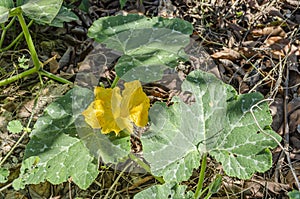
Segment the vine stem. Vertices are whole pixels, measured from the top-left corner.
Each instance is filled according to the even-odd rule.
[[[0,168],[9,156],[10,156],[17,146],[19,146],[19,144],[23,139],[28,132],[26,131],[24,131],[20,138],[18,140],[10,150],[5,156],[0,163]]]
[[[71,82],[66,79],[62,78],[51,73],[42,69],[38,72],[42,75],[48,77],[59,82],[66,84],[74,84]]]
[[[28,122],[27,123],[26,128],[23,128],[23,133],[18,140],[10,150],[1,161],[0,164],[0,168],[2,165],[15,149],[23,139],[25,136],[27,134],[31,132],[30,125],[32,121],[33,117],[35,113],[38,99],[41,92],[41,89],[39,93],[35,98],[34,101],[34,107],[32,111]]]
[[[205,174],[205,172],[207,164],[207,153],[205,153],[202,158],[201,168],[200,171],[199,178],[197,186],[194,197],[195,199],[199,199],[201,195],[201,190],[202,192],[203,185]]]
[[[115,180],[113,184],[111,185],[104,198],[104,199],[108,199],[110,196],[109,195],[110,193],[117,184],[119,180],[125,171],[130,167],[132,163],[131,163],[127,165],[121,172]]]
[[[31,56],[34,66],[33,68],[25,71],[17,75],[11,77],[4,80],[0,81],[0,86],[3,86],[18,80],[34,73],[38,73],[39,75],[43,75],[60,82],[65,83],[71,84],[73,83],[65,79],[52,74],[42,69],[43,65],[40,61],[37,54],[36,50],[31,37],[28,27],[30,25],[34,22],[32,20],[27,27],[27,25],[23,16],[21,8],[16,8],[10,13],[14,16],[17,16],[18,19],[23,31],[14,41],[14,42],[18,41],[21,36],[24,35]],[[11,21],[8,26],[5,29],[12,25]],[[3,35],[1,35],[1,41],[2,39]],[[4,49],[0,50],[3,51],[3,50]]]
[[[18,19],[24,33],[24,36],[26,41],[32,58],[34,65],[34,67],[37,73],[40,70],[41,66],[41,64],[38,58],[37,53],[34,46],[33,42],[24,18],[21,12],[17,14]]]
[[[13,17],[12,19],[7,26],[2,28],[2,32],[0,42],[0,48],[1,50],[4,41],[5,35],[8,29],[12,26],[15,21],[16,17]]]
[[[22,78],[37,72],[35,68],[31,68],[31,69],[25,71],[19,74],[15,75],[11,77],[0,81],[0,86],[3,86],[18,80]]]
[[[24,32],[21,32],[9,45],[1,49],[1,45],[0,48],[0,52],[3,52],[8,50],[14,46],[21,38],[24,34]],[[27,26],[28,28],[33,24],[34,20],[31,20]]]
[[[111,88],[114,88],[117,84],[120,78],[120,77],[116,75],[116,76],[112,84],[111,83]]]

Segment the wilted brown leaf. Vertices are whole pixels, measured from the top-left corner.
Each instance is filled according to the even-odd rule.
[[[241,57],[240,53],[234,50],[224,47],[224,50],[217,52],[211,55],[212,58],[219,59],[228,59],[234,61],[240,59]]]
[[[272,26],[270,27],[266,27],[262,29],[255,29],[251,31],[252,35],[257,37],[264,36],[277,36],[286,37],[286,34],[283,29],[279,26]]]

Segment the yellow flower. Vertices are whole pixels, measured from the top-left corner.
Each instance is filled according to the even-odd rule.
[[[121,130],[126,130],[131,133],[133,132],[133,126],[132,121],[136,126],[142,127],[146,125],[148,121],[148,110],[150,106],[150,102],[149,99],[143,91],[140,81],[136,81],[130,82],[124,84],[125,88],[122,92],[122,96],[120,93],[120,88],[116,87],[112,89],[108,88],[96,87],[94,91],[95,99],[83,113],[86,122],[93,128],[101,128],[102,133],[106,134],[114,131],[117,135]]]

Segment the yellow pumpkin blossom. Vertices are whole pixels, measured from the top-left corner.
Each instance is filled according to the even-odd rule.
[[[95,99],[83,113],[86,122],[93,128],[101,128],[102,133],[106,134],[114,131],[117,135],[121,130],[126,130],[131,133],[133,132],[133,126],[132,121],[136,126],[142,127],[146,125],[148,121],[148,110],[150,106],[150,100],[143,91],[140,81],[136,81],[130,82],[124,84],[125,88],[120,95],[120,88],[116,87],[112,89],[113,88],[108,88],[96,87],[94,91]]]

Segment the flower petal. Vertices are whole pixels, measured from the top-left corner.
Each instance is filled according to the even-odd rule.
[[[136,80],[137,81],[129,82],[124,84],[125,88],[123,92],[122,93],[123,99],[121,108],[124,109],[126,108],[129,109],[129,116],[130,118],[137,126],[142,127],[146,125],[148,121],[148,111],[150,107],[150,101],[146,94],[143,92],[142,87],[140,82]]]
[[[111,110],[114,118],[115,124],[121,130],[127,129],[130,132],[132,132],[133,128],[133,126],[130,121],[128,107],[121,107],[121,106],[123,99],[121,95],[120,94],[120,89],[117,87],[115,87],[112,92],[111,105]]]
[[[132,122],[141,127],[146,125],[148,121],[148,112],[150,105],[150,101],[142,89],[141,83],[138,81],[132,81],[134,82],[124,83],[125,88],[123,91],[121,96],[120,92],[120,88],[116,87],[113,89],[109,88],[107,89],[100,87],[96,87],[94,90],[95,99],[86,110],[81,113],[85,116],[85,121],[93,128],[101,128],[102,133],[105,134],[109,133],[113,131],[117,134],[121,131],[125,129],[131,133],[133,132],[133,126]]]
[[[96,129],[97,128],[101,128],[100,124],[97,118],[97,111],[98,110],[94,109],[94,103],[96,102],[92,102],[86,110],[84,110],[82,114],[84,115],[85,119],[85,120],[91,127]]]
[[[114,114],[113,116],[112,109],[112,97],[113,89],[109,88],[107,89],[100,87],[96,87],[94,90],[95,97],[95,101],[91,103],[91,105],[82,113],[85,117],[85,121],[93,128],[101,128],[101,132],[104,134],[111,133],[109,132],[113,131],[117,134],[122,130],[115,121]]]

